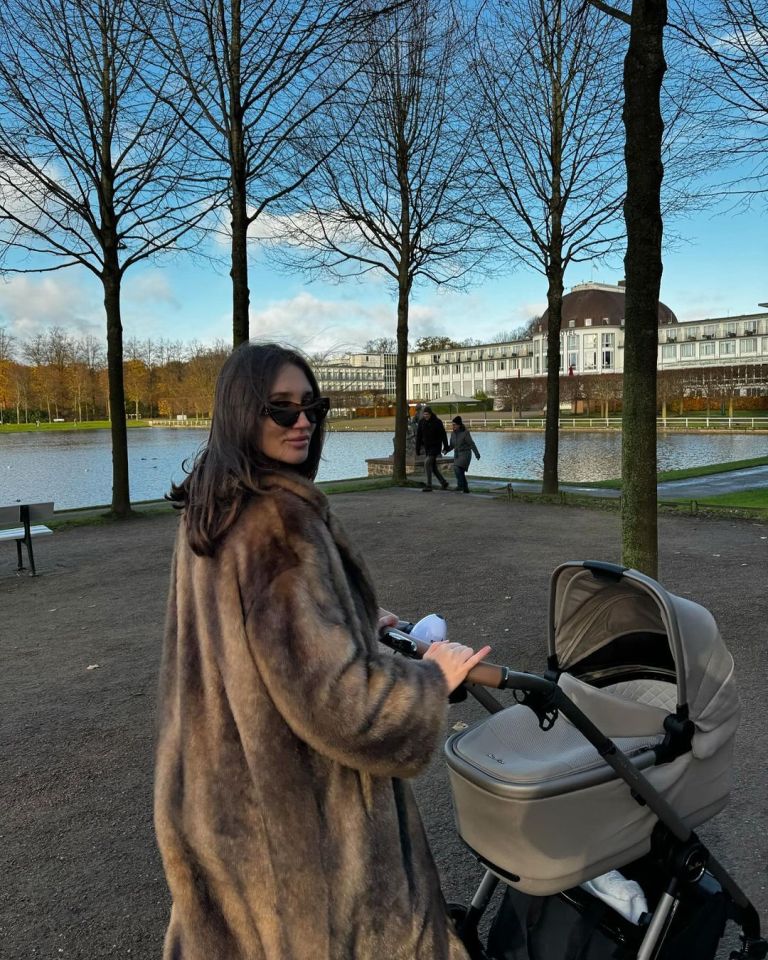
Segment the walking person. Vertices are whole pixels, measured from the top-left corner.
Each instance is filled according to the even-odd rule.
[[[437,463],[437,457],[448,451],[448,441],[446,431],[442,420],[433,413],[431,407],[424,406],[418,425],[416,436],[416,455],[420,456],[423,449],[425,456],[425,465],[426,481],[422,488],[422,492],[429,492],[433,490],[432,479],[433,473],[443,490],[447,489],[449,485],[439,470]]]
[[[453,467],[456,480],[456,492],[470,493],[466,477],[466,473],[469,467],[473,452],[476,459],[480,460],[480,454],[470,432],[463,423],[462,417],[457,415],[452,421],[452,434],[449,446],[454,452],[454,462]]]
[[[299,354],[276,345],[243,344],[228,357],[217,380],[210,437],[183,482],[173,486],[169,498],[183,510],[174,553],[160,678],[154,826],[173,903],[163,953],[170,960],[468,960],[446,914],[437,873],[410,787],[403,781],[425,767],[443,735],[447,696],[488,652],[453,643],[434,643],[421,662],[393,657],[378,642],[379,631],[398,619],[378,606],[366,565],[313,482],[321,454],[328,399],[320,397],[313,371]]]

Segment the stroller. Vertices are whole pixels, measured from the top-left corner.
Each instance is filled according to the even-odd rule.
[[[449,737],[445,747],[458,833],[487,871],[469,907],[450,907],[458,932],[475,960],[713,960],[729,919],[741,927],[741,948],[729,955],[735,960],[768,956],[756,909],[692,830],[726,806],[730,787],[730,768],[739,712],[732,661],[710,613],[700,605],[668,593],[660,584],[637,571],[597,561],[563,563],[552,574],[549,607],[549,657],[542,677],[483,662],[471,672],[465,687],[489,712],[491,716]],[[620,868],[648,908],[630,919],[603,903],[599,878]],[[410,636],[406,625],[387,633],[384,642],[405,655],[420,657],[428,645]],[[486,945],[480,943],[479,924],[499,883],[506,888]],[[485,687],[514,690],[516,703],[506,709]]]

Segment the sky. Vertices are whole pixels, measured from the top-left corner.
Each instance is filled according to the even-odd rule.
[[[768,302],[768,218],[755,209],[737,212],[702,212],[674,224],[675,233],[683,238],[665,251],[661,298],[683,321],[759,312],[758,304]],[[370,338],[395,336],[396,302],[392,288],[381,278],[335,283],[312,281],[297,272],[280,272],[256,254],[250,275],[252,337],[290,343],[310,353],[357,351]],[[123,291],[124,338],[160,338],[207,343],[231,339],[231,288],[226,265],[177,258],[133,268],[126,273]],[[486,341],[529,320],[546,309],[546,283],[542,275],[521,267],[506,275],[479,282],[465,292],[422,286],[413,291],[410,318],[411,341],[423,336],[442,335]],[[78,338],[89,333],[105,341],[105,325],[100,285],[87,270],[77,267],[54,273],[17,275],[0,279],[0,327],[21,341],[56,324]],[[616,284],[623,276],[621,260],[606,264],[576,264],[566,273],[566,289],[585,281]]]

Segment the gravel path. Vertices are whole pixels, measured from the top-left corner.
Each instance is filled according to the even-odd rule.
[[[55,958],[159,957],[169,902],[152,832],[151,797],[155,685],[168,570],[176,518],[157,513],[131,523],[63,529],[36,544],[39,578],[16,577],[14,548],[0,550],[0,722],[2,729],[0,799],[0,954],[4,960]],[[429,499],[411,489],[334,496],[333,507],[364,548],[383,604],[412,619],[432,610],[446,615],[452,638],[493,644],[493,659],[523,669],[544,668],[548,577],[563,559],[619,559],[619,520],[614,513],[434,493]],[[768,920],[766,753],[768,738],[765,711],[768,593],[768,524],[662,516],[660,523],[662,581],[668,589],[706,605],[715,615],[736,660],[744,711],[738,743],[731,806],[701,831]],[[466,900],[482,874],[454,833],[446,775],[439,757],[415,785],[449,900]],[[451,707],[446,728],[481,716],[480,707],[470,702]]]

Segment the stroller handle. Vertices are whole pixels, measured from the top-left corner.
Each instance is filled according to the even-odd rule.
[[[396,628],[388,628],[380,637],[381,642],[398,652],[414,659],[421,659],[431,646],[429,642],[416,638]],[[464,682],[498,689],[502,689],[508,686],[510,671],[508,667],[481,660],[468,674]]]

